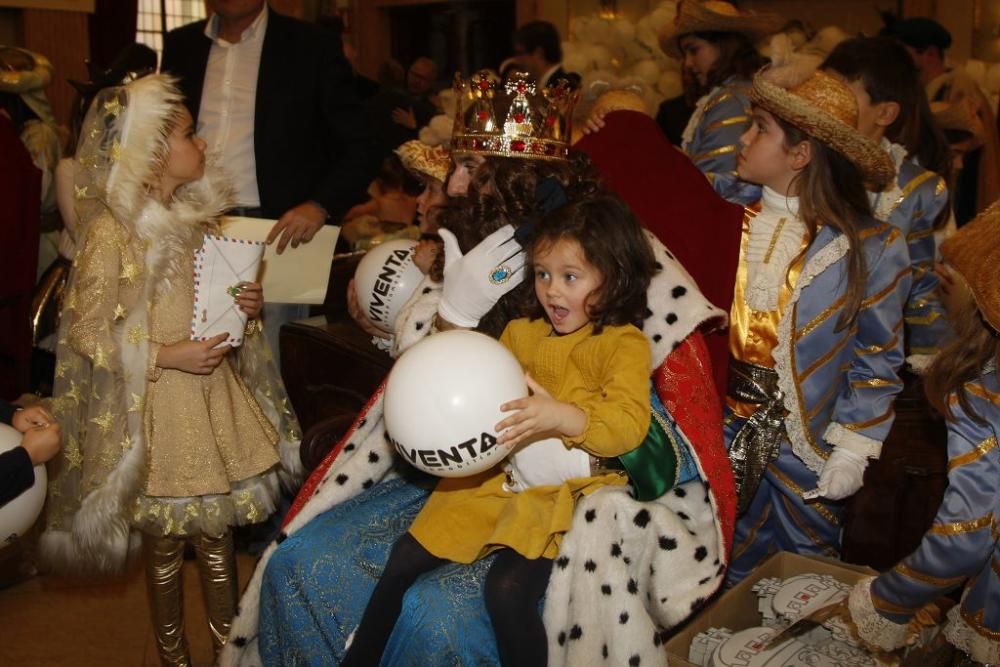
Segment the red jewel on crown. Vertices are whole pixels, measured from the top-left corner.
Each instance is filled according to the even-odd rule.
[[[516,123],[523,123],[525,118],[525,114],[520,112],[514,114],[514,119]]]

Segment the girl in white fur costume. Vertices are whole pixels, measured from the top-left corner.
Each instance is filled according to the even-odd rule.
[[[211,631],[217,650],[225,640],[237,604],[237,583],[231,526],[264,521],[274,510],[280,473],[295,475],[299,428],[258,330],[263,298],[259,283],[242,283],[234,300],[250,318],[241,348],[220,345],[235,331],[204,341],[190,340],[194,304],[194,256],[206,233],[218,233],[216,219],[228,204],[228,190],[205,165],[204,142],[194,135],[192,121],[171,78],[152,76],[102,91],[92,105],[81,132],[75,192],[83,242],[70,277],[58,342],[54,413],[63,426],[64,451],[51,468],[48,525],[41,541],[42,558],[55,570],[100,573],[120,573],[142,545],[155,633],[163,665],[190,665],[184,633],[180,576],[185,544],[190,540],[198,557]]]

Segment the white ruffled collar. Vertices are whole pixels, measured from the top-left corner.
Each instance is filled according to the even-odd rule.
[[[768,187],[763,187],[761,203],[761,211],[752,219],[746,253],[747,269],[747,281],[744,298],[747,305],[754,310],[768,312],[777,310],[781,291],[785,283],[789,266],[801,251],[803,239],[806,233],[806,227],[799,217],[799,198],[785,196]]]

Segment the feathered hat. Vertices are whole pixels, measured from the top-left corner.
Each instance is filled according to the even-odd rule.
[[[540,89],[528,74],[515,71],[502,85],[486,71],[479,71],[467,81],[457,74],[455,80],[457,107],[451,144],[453,156],[474,155],[561,160],[567,159],[571,134],[571,121],[573,109],[579,97],[579,91],[571,88],[570,82],[563,80],[554,85]]]
[[[680,0],[677,5],[677,12],[673,23],[666,26],[660,35],[660,44],[663,51],[674,58],[681,59],[682,55],[678,39],[687,34],[703,32],[727,32],[745,35],[751,42],[756,42],[766,36],[779,30],[787,22],[780,15],[739,10],[732,3],[719,0]]]

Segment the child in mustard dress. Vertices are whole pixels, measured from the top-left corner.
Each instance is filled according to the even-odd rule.
[[[142,547],[155,634],[163,665],[190,665],[184,633],[180,575],[185,545],[189,541],[197,554],[211,632],[217,650],[225,640],[238,601],[232,526],[262,522],[274,511],[281,478],[290,483],[297,473],[298,426],[258,328],[263,298],[259,283],[240,285],[235,302],[250,318],[246,332],[227,332],[206,341],[190,340],[194,295],[194,255],[207,233],[218,233],[217,218],[227,206],[228,187],[212,169],[206,169],[205,143],[194,134],[192,119],[170,77],[150,75],[124,86],[105,89],[93,102],[82,129],[74,191],[83,240],[70,275],[60,328],[53,412],[63,426],[64,452],[51,466],[47,526],[41,542],[41,556],[51,569],[106,574],[122,572]],[[222,342],[241,334],[244,343],[236,349]]]
[[[499,339],[518,358],[526,372],[531,395],[502,405],[500,410],[513,413],[495,426],[501,440],[516,448],[555,436],[558,450],[584,452],[585,474],[572,479],[554,469],[549,476],[560,483],[533,485],[518,477],[517,466],[508,462],[472,477],[442,479],[409,530],[395,545],[342,665],[377,664],[398,616],[403,595],[417,577],[450,561],[469,563],[499,550],[485,582],[485,599],[504,665],[546,665],[547,641],[538,609],[562,535],[570,528],[576,499],[605,486],[626,484],[629,478],[615,466],[614,458],[638,447],[649,427],[649,381],[651,361],[649,343],[638,327],[646,307],[646,290],[654,271],[654,260],[645,236],[627,208],[617,199],[603,194],[563,207],[544,220],[529,252],[537,299],[532,318],[513,320]],[[559,453],[549,459],[558,467]]]

